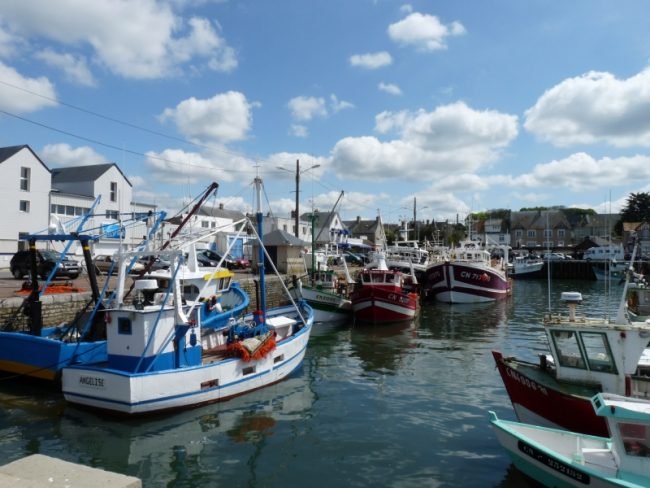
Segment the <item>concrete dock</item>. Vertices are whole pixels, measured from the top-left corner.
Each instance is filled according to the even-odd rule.
[[[142,482],[138,478],[110,472],[101,469],[84,466],[39,454],[34,454],[7,464],[0,467],[0,488],[81,488],[110,486],[112,488],[142,488]]]

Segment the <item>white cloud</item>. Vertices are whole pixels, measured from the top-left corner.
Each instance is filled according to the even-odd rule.
[[[68,167],[89,165],[98,164],[104,164],[109,162],[104,156],[98,153],[92,148],[87,146],[74,148],[67,144],[62,143],[56,144],[49,144],[43,147],[39,154],[42,160],[50,167]]]
[[[598,160],[586,153],[582,152],[572,154],[566,158],[536,165],[531,172],[504,180],[503,183],[513,187],[524,188],[565,188],[577,192],[592,192],[601,188],[609,188],[631,184],[650,179],[650,156],[637,155],[632,157],[604,158]]]
[[[110,71],[125,78],[152,79],[178,74],[181,63],[202,59],[214,69],[229,70],[237,66],[232,50],[219,35],[215,26],[206,19],[192,18],[187,21],[175,15],[169,3],[153,0],[114,0],[99,2],[90,2],[83,0],[60,0],[56,2],[46,2],[35,0],[23,0],[19,2],[4,2],[2,10],[3,18],[17,34],[26,39],[35,38],[44,38],[58,43],[62,46],[81,48],[89,46],[93,49],[94,61],[106,67]]]
[[[650,67],[627,79],[617,79],[613,74],[602,72],[590,72],[580,76],[567,79],[545,92],[526,113],[525,128],[541,139],[558,146],[565,146],[603,142],[619,147],[642,146],[650,146],[650,119],[647,115],[650,110]]]
[[[378,86],[379,90],[390,94],[398,96],[398,95],[402,95],[402,92],[399,86],[394,84],[388,83],[380,82]]]
[[[47,64],[61,69],[64,73],[67,79],[77,84],[87,86],[95,86],[95,80],[87,65],[86,59],[82,56],[76,57],[69,53],[58,53],[50,49],[46,49],[35,54],[35,57],[43,61]]]
[[[4,26],[0,25],[0,58],[10,58],[22,49],[24,42],[19,38],[12,34],[9,29]]]
[[[330,94],[330,106],[333,112],[336,113],[343,110],[347,109],[354,108],[354,105],[350,102],[339,100],[335,94]]]
[[[327,114],[326,101],[322,98],[299,96],[291,99],[288,103],[289,109],[293,118],[298,121],[308,121],[316,117],[326,117],[328,113]]]
[[[348,137],[338,141],[332,151],[332,164],[340,177],[382,180],[398,177],[409,180],[414,180],[475,171],[496,159],[500,149],[508,145],[517,135],[517,117],[493,111],[478,111],[467,107],[463,102],[439,107],[430,113],[422,110],[413,113],[405,111],[395,113],[383,112],[376,117],[376,130],[382,134],[393,132],[399,135],[399,139],[384,142],[373,136]]]
[[[367,69],[377,69],[392,64],[392,57],[387,51],[380,51],[382,52],[352,55],[349,59],[350,65]]]
[[[490,154],[496,148],[503,147],[509,144],[518,134],[517,117],[491,110],[481,111],[474,110],[461,101],[451,104],[437,107],[434,111],[428,112],[422,109],[413,113],[405,111],[399,112],[383,112],[376,116],[376,130],[380,133],[396,132],[401,135],[402,139],[417,147],[428,150],[440,151],[463,150],[470,149],[476,151],[486,149]]]
[[[177,125],[179,131],[189,138],[224,143],[245,139],[252,125],[252,108],[258,104],[249,102],[241,92],[230,91],[225,93],[218,94],[209,99],[201,100],[193,97],[181,102],[174,108],[167,108],[160,117],[162,121],[170,119]]]
[[[204,154],[189,152],[177,149],[167,149],[159,153],[152,151],[146,153],[147,158],[144,163],[150,170],[151,177],[158,181],[175,184],[180,184],[215,181],[219,182],[243,181],[250,175],[255,175],[252,161],[242,156],[215,149],[210,149]]]
[[[416,12],[410,14],[405,18],[389,26],[388,31],[389,37],[394,41],[404,45],[411,45],[422,51],[433,51],[447,48],[446,39],[450,36],[464,35],[466,31],[463,25],[458,22],[453,22],[447,26],[441,23],[438,17],[426,14]]]
[[[16,112],[23,113],[36,111],[40,109],[57,105],[56,98],[57,98],[53,84],[46,77],[32,78],[24,77],[13,68],[6,65],[0,62],[0,80],[9,85],[16,86],[28,91],[40,94],[43,97],[37,97],[26,92],[17,90],[4,84],[0,84],[0,108],[12,112]]]
[[[306,126],[298,124],[292,124],[290,127],[290,132],[289,130],[290,135],[292,135],[296,137],[304,138],[308,137],[309,133],[308,129]]]
[[[295,179],[296,161],[299,161],[300,172],[305,173],[304,178],[314,178],[319,179],[322,175],[326,167],[329,166],[329,158],[318,157],[305,153],[296,153],[282,152],[280,153],[275,153],[265,158],[269,165],[267,170],[274,179]],[[319,166],[317,168],[309,169],[315,166]]]

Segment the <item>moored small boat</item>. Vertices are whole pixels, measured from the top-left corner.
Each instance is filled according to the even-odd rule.
[[[490,421],[500,443],[508,452],[513,462],[518,469],[536,481],[550,487],[588,486],[609,487],[650,487],[650,402],[632,399],[616,395],[599,393],[590,399],[590,407],[593,413],[607,423],[611,435],[595,436],[498,419],[494,412],[490,412]]]
[[[640,398],[650,398],[650,364],[647,350],[650,338],[650,322],[630,322],[625,311],[625,299],[621,301],[616,319],[580,317],[576,313],[576,307],[582,300],[581,294],[576,292],[564,292],[561,299],[569,305],[569,315],[548,314],[544,317],[543,326],[547,337],[550,354],[541,355],[539,364],[504,356],[501,352],[493,351],[495,361],[519,421],[596,435],[607,435],[607,428],[603,419],[595,415],[591,409],[590,400],[593,395],[600,391]]]
[[[413,274],[409,275],[399,271],[388,270],[385,261],[380,256],[374,267],[367,267],[358,275],[355,287],[351,295],[352,307],[355,320],[374,324],[404,321],[410,320],[414,318],[419,308],[419,295],[417,291],[417,280]]]
[[[350,285],[345,277],[339,277],[334,269],[316,271],[310,274],[307,285],[296,277],[290,292],[295,300],[302,299],[307,301],[314,311],[314,321],[318,323],[341,323],[350,320],[352,316],[352,307],[349,292]]]

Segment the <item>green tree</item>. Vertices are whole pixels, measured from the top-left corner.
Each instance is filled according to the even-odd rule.
[[[650,222],[650,193],[643,192],[645,193],[632,193],[628,196],[626,204],[621,211],[621,220],[617,222],[614,231],[621,236],[624,222]]]

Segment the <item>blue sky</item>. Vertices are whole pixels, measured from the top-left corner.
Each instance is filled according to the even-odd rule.
[[[0,146],[29,144],[50,168],[116,161],[134,184],[137,201],[156,203],[174,211],[214,180],[220,184],[217,200],[229,208],[249,210],[253,202],[252,179],[260,173],[273,214],[287,217],[295,204],[295,160],[301,164],[301,210],[330,210],[342,190],[346,193],[337,210],[347,219],[375,217],[379,211],[386,222],[412,217],[415,198],[418,218],[441,220],[487,209],[559,205],[618,211],[630,192],[650,191],[650,15],[645,1],[475,1],[236,0],[4,0],[0,9]]]

